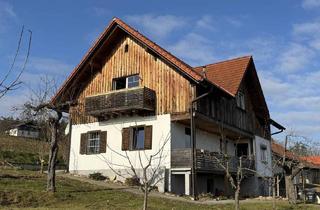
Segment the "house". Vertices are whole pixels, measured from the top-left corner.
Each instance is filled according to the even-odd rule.
[[[274,163],[281,163],[284,157],[286,161],[290,161],[291,163],[301,167],[301,171],[295,176],[293,181],[294,185],[296,191],[300,196],[303,195],[304,190],[310,188],[316,188],[320,194],[320,160],[319,156],[312,156],[302,157],[290,151],[286,150],[284,146],[272,140],[272,147],[273,159]],[[281,166],[276,164],[274,170],[274,175],[276,178],[276,196],[286,197],[286,181],[284,177],[285,172]]]
[[[22,137],[29,138],[39,138],[39,134],[40,132],[39,127],[34,124],[35,123],[28,122],[26,123],[22,123],[18,124],[11,129],[7,132],[10,136]]]
[[[252,56],[247,56],[197,67],[192,67],[170,53],[118,18],[114,18],[83,58],[52,99],[52,103],[57,104],[75,100],[78,104],[64,109],[69,113],[71,124],[71,142],[69,168],[71,173],[86,174],[98,171],[120,179],[114,172],[125,174],[131,166],[139,168],[147,162],[146,158],[163,148],[163,154],[159,175],[161,180],[157,185],[160,192],[168,191],[173,193],[189,195],[195,193],[231,194],[230,186],[223,170],[217,163],[215,158],[222,154],[229,154],[230,169],[234,175],[239,155],[245,157],[244,166],[259,172],[257,177],[253,172],[244,182],[243,191],[247,196],[262,195],[269,192],[265,177],[272,177],[271,164],[271,140],[270,125],[277,125],[271,118],[261,87]]]
[[[303,183],[308,184],[314,184],[318,185],[319,188],[320,186],[320,156],[306,156],[304,157],[300,157],[301,160],[304,161],[305,166],[304,169],[303,174],[302,172]]]

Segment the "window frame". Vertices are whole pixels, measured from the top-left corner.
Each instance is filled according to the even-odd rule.
[[[94,154],[98,154],[100,153],[101,139],[101,132],[97,130],[98,131],[93,131],[87,132],[87,141],[86,150],[88,155]],[[91,146],[90,145],[90,141],[97,141],[97,139],[98,139],[98,147],[97,145]],[[90,138],[91,134],[92,136],[93,134],[97,134],[98,138],[95,138]],[[91,151],[90,148],[94,148],[94,152]]]
[[[245,93],[241,90],[239,90],[236,96],[236,101],[237,107],[241,109],[242,110],[246,110],[245,95]]]
[[[131,127],[132,135],[131,133],[130,142],[130,150],[133,151],[141,150],[145,150],[145,126],[134,126],[136,127]],[[138,142],[138,134],[135,133],[139,131],[140,130],[138,129],[143,130],[143,143],[142,148],[137,148],[135,145],[134,147],[135,143],[137,146]]]
[[[268,150],[266,145],[261,144],[260,147],[260,154],[261,152],[260,158],[261,162],[266,164],[267,162],[268,164],[268,156],[267,152]]]
[[[140,86],[140,78],[139,74],[133,74],[131,75],[122,77],[114,78],[113,77],[112,84],[112,90],[121,90],[126,89],[135,88]],[[117,89],[116,88],[116,81],[121,79],[125,79],[125,88]],[[131,78],[134,78],[137,77],[137,80],[133,81],[133,82],[129,82],[130,77]],[[129,87],[129,84],[131,83],[137,83],[137,86],[135,86]]]

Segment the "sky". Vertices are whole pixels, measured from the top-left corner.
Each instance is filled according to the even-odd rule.
[[[252,55],[254,60],[272,118],[287,128],[287,130],[320,142],[320,0],[270,0],[266,1],[246,0],[237,1],[227,0],[222,1],[154,0],[145,1],[109,0],[73,1],[65,0],[19,1],[0,0],[0,78],[2,78],[12,62],[16,50],[20,32],[23,25],[33,33],[30,59],[22,76],[23,86],[0,100],[0,115],[13,115],[12,107],[21,104],[29,98],[32,90],[38,86],[41,77],[48,76],[54,78],[60,85],[79,62],[93,42],[109,23],[113,17],[118,17],[131,25],[155,42],[192,66],[203,65],[239,56]],[[18,73],[26,54],[28,33],[25,29],[20,52],[16,65],[14,73]]]

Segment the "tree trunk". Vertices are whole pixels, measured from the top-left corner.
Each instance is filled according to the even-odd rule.
[[[43,171],[44,165],[44,159],[42,158],[40,158],[40,171],[42,175],[43,173],[44,169]]]
[[[239,198],[240,190],[240,186],[238,185],[236,190],[235,191],[235,210],[239,210],[240,209]]]
[[[58,134],[58,130],[59,122],[61,118],[62,114],[59,114],[58,112],[58,118],[56,119],[50,119],[51,135],[50,151],[49,154],[48,168],[47,187],[47,191],[54,192],[56,191],[55,182],[55,172],[56,164],[58,149],[58,138],[57,140]]]
[[[272,177],[272,206],[273,210],[276,210],[276,177]]]
[[[143,210],[147,210],[148,200],[148,188],[147,183],[145,183],[144,190],[144,199]]]
[[[297,200],[295,188],[293,182],[292,176],[290,175],[285,175],[286,194],[286,198],[287,197],[290,204],[296,204]]]

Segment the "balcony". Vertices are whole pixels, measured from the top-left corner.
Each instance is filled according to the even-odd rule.
[[[198,171],[219,172],[225,172],[221,165],[226,166],[228,162],[229,172],[235,173],[237,169],[239,162],[238,157],[234,156],[224,157],[223,154],[216,152],[210,152],[206,150],[196,149],[196,168]],[[171,167],[176,168],[192,168],[192,148],[184,148],[182,149],[173,149],[171,153]],[[253,155],[252,157],[242,158],[242,167],[252,170],[255,170],[255,163]]]
[[[105,94],[90,96],[85,98],[85,112],[89,115],[99,118],[106,118],[123,114],[130,115],[130,114],[145,115],[150,114],[155,112],[156,102],[156,95],[154,91],[146,87],[140,87],[136,88],[125,89],[109,92]]]

